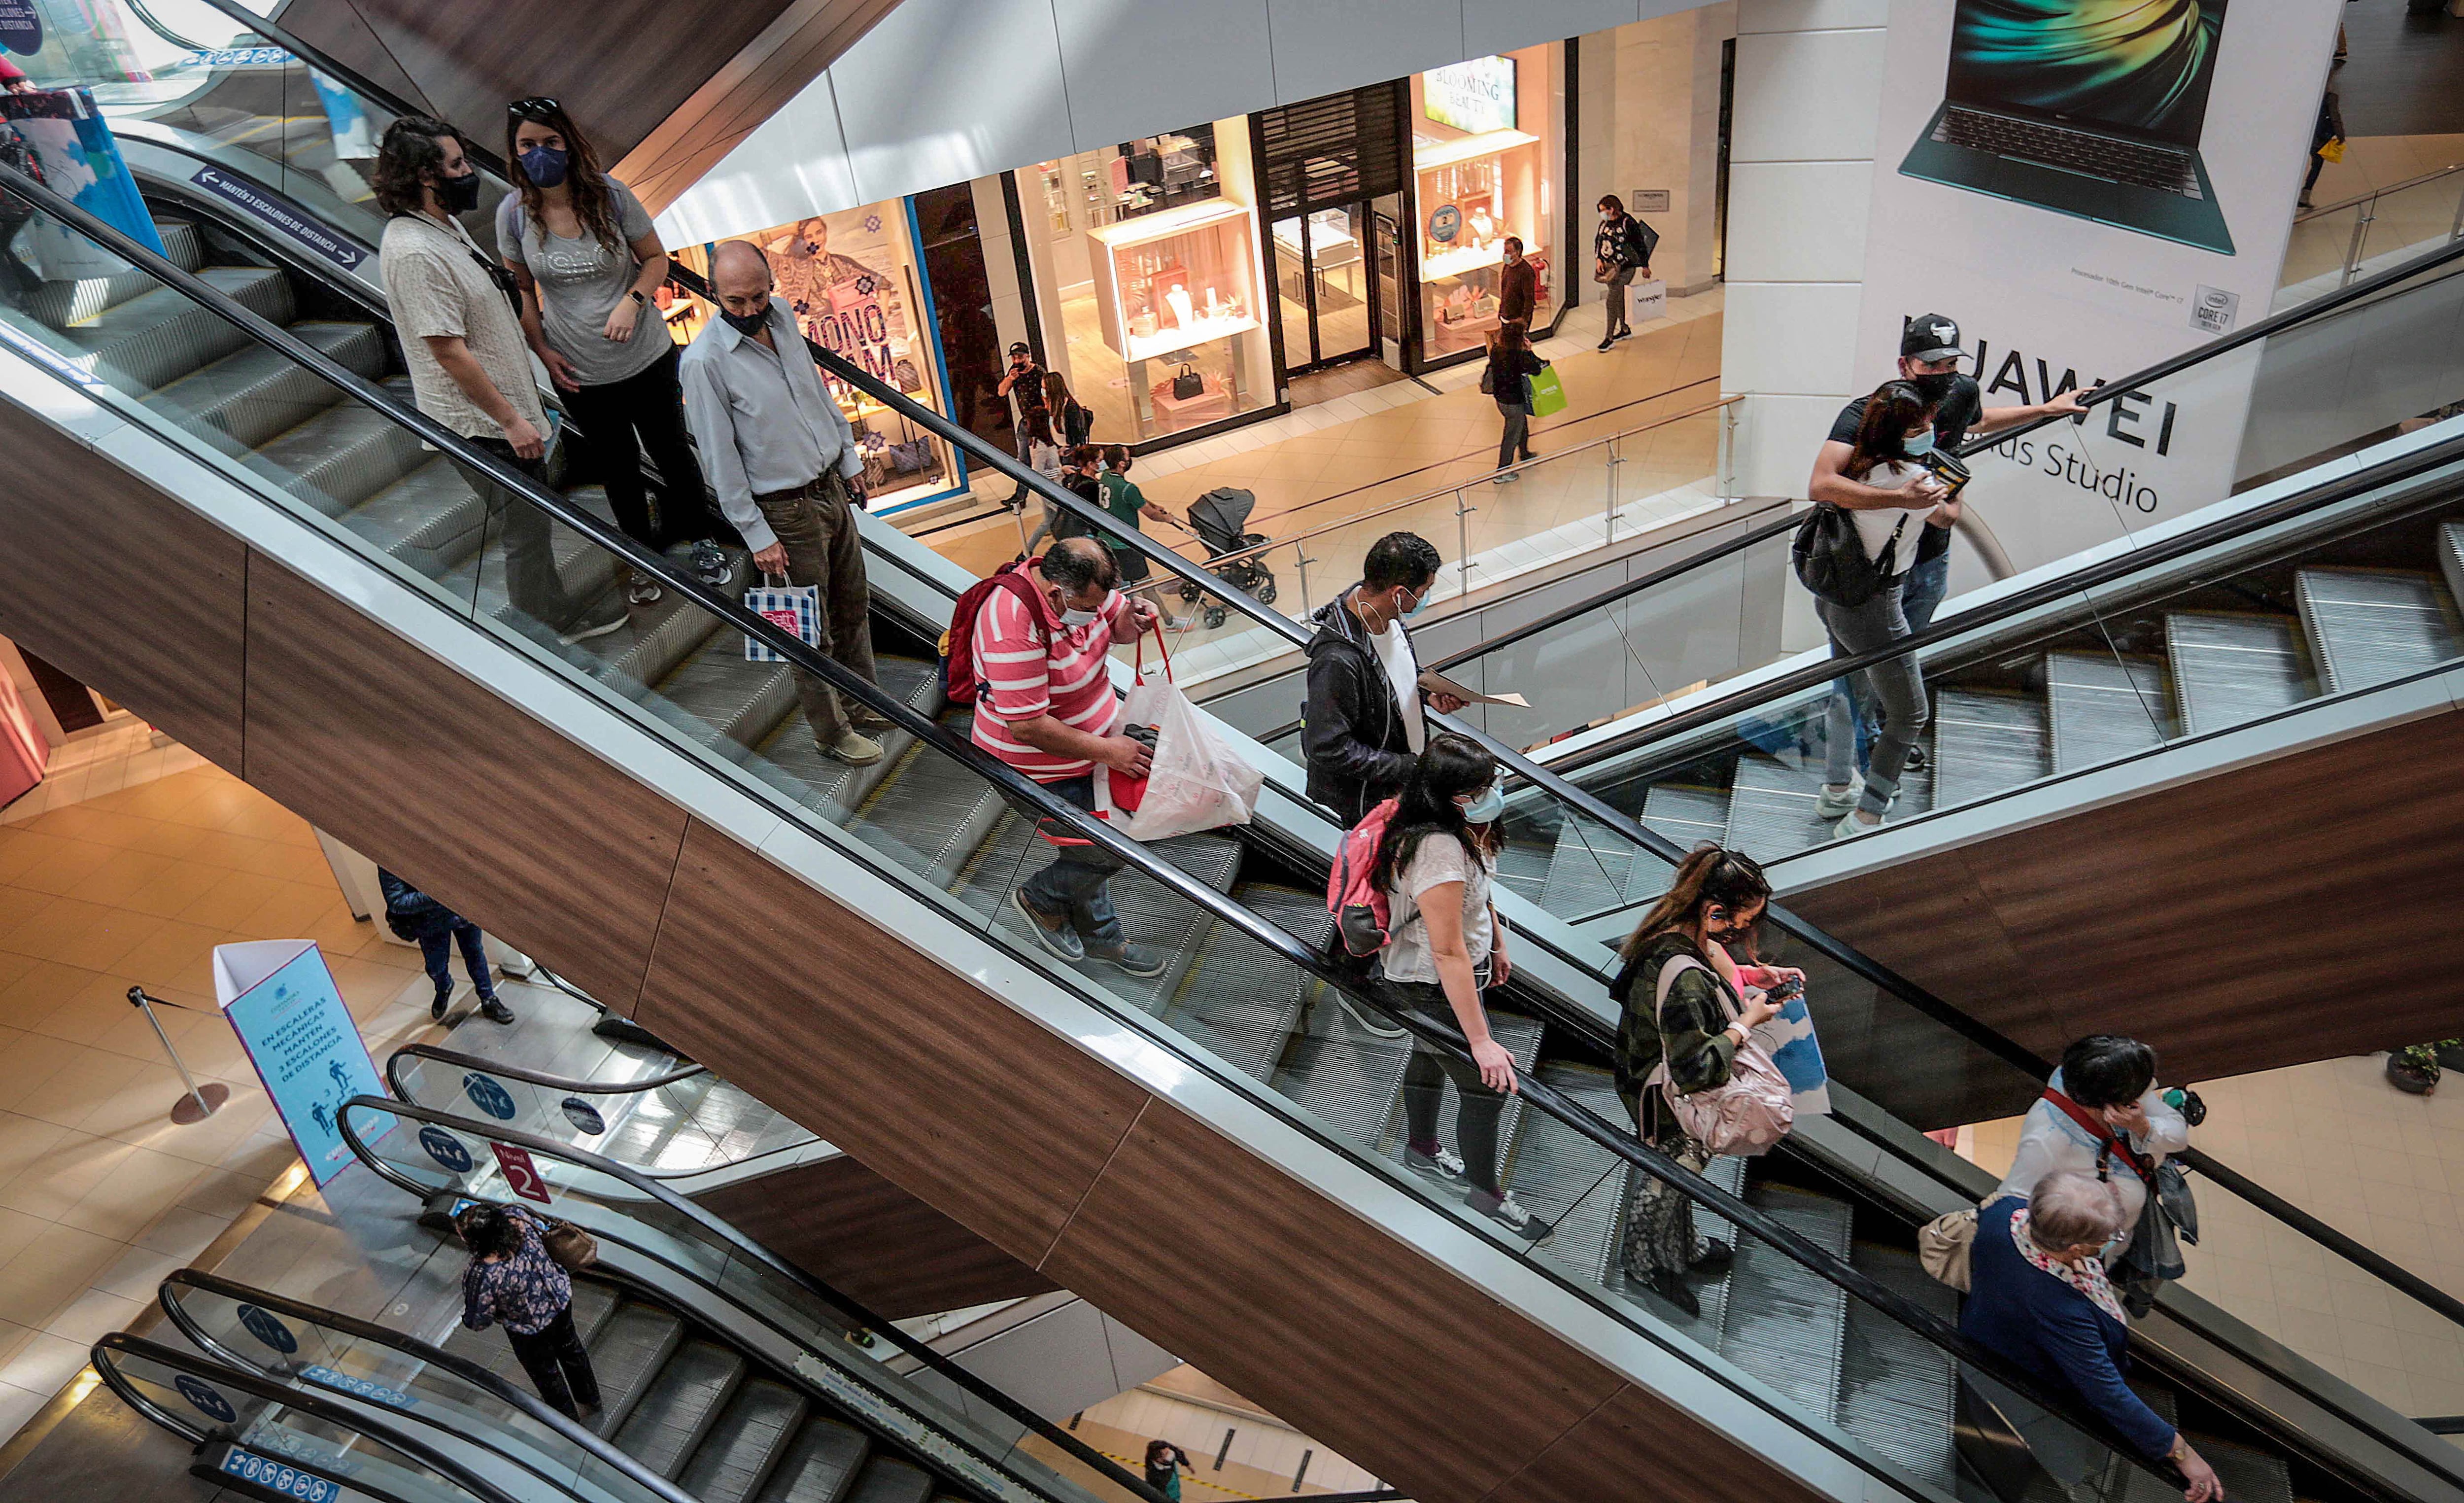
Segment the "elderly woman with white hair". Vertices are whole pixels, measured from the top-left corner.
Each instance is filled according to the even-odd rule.
[[[2014,1195],[2000,1196],[1980,1209],[1970,1255],[1971,1287],[1959,1322],[1964,1334],[2007,1358],[2056,1393],[2069,1391],[2128,1440],[2145,1460],[2170,1462],[2183,1474],[2187,1503],[2210,1503],[2223,1495],[2217,1476],[2174,1426],[2152,1410],[2127,1384],[2126,1316],[2099,1255],[2124,1224],[2124,1211],[2112,1185],[2082,1170],[2065,1169],[2044,1174],[2024,1203]],[[2055,1465],[2039,1448],[2039,1459]]]

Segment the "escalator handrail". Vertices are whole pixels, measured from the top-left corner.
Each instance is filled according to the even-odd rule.
[[[695,1497],[586,1427],[474,1361],[385,1325],[260,1289],[190,1267],[165,1276],[157,1297],[167,1318],[201,1350],[229,1366],[293,1382],[326,1386],[301,1374],[278,1374],[244,1353],[234,1351],[205,1328],[204,1323],[183,1304],[176,1292],[183,1287],[260,1308],[395,1350],[445,1372],[515,1409],[669,1503],[700,1503]]]
[[[228,1367],[202,1355],[114,1331],[99,1338],[89,1350],[96,1372],[121,1401],[155,1424],[200,1446],[217,1438],[221,1426],[206,1429],[160,1406],[141,1393],[109,1358],[123,1353],[171,1369],[187,1371],[256,1399],[301,1412],[343,1431],[363,1434],[436,1473],[481,1503],[526,1503],[396,1426],[378,1417],[326,1398],[320,1393],[265,1378],[251,1370]],[[377,1496],[390,1496],[363,1486],[356,1489]],[[233,1445],[245,1444],[239,1435],[229,1436]],[[317,1471],[314,1464],[300,1464],[302,1470]]]
[[[709,1067],[694,1062],[671,1072],[622,1083],[612,1083],[561,1076],[526,1067],[422,1043],[413,1043],[397,1049],[388,1055],[385,1069],[385,1082],[391,1094],[402,1100],[411,1100],[399,1074],[398,1063],[409,1059],[429,1059],[445,1065],[480,1071],[567,1094],[611,1095],[630,1094],[660,1088],[709,1073]]]
[[[445,453],[463,468],[475,470],[608,552],[614,553],[735,629],[764,643],[783,658],[821,678],[999,789],[1015,804],[1023,804],[1107,851],[1206,915],[1266,948],[1272,954],[1370,1009],[1415,1031],[1463,1061],[1471,1059],[1462,1034],[1388,1006],[1297,939],[1215,889],[1122,836],[1105,822],[1095,820],[930,718],[734,601],[677,569],[665,557],[647,548],[526,475],[401,402],[395,396],[319,354],[281,328],[224,298],[200,279],[6,165],[0,165],[0,185],[103,245],[117,255],[180,291],[209,312],[310,370]],[[2130,1450],[2126,1440],[2101,1418],[2056,1395],[1998,1355],[1977,1344],[1945,1321],[1717,1185],[1685,1169],[1538,1080],[1525,1080],[1524,1097],[1598,1145],[1672,1186],[1701,1206],[1749,1230],[1813,1273],[1843,1289],[1936,1347],[1983,1371],[2141,1466],[2147,1466]],[[1643,828],[1595,799],[1565,784],[1448,717],[1440,717],[1441,723],[1464,730],[1540,780],[1562,785],[1569,800],[1613,828],[1624,827],[1639,844],[1652,844]],[[982,440],[960,431],[824,351],[821,355],[838,365],[836,374],[886,400],[893,398],[950,441],[979,448]],[[1012,477],[1025,480],[1048,498],[1100,526],[1111,526],[1111,515],[1089,507],[996,450],[988,455]],[[1208,590],[1246,605],[1261,618],[1271,614],[1243,594],[1173,553],[1164,566],[1202,579]],[[606,1171],[699,1220],[698,1208],[622,1166],[604,1160]],[[363,1096],[345,1104],[429,1119],[441,1115],[408,1104]],[[500,1128],[490,1135],[508,1140],[533,1139],[537,1150],[571,1158],[579,1152],[566,1145]],[[761,1249],[756,1255],[789,1278],[821,1293],[819,1281]],[[1163,1503],[1162,1494],[1123,1472],[1121,1484],[1153,1503]],[[1018,1406],[991,1389],[985,1399],[1008,1414]],[[1011,1415],[1044,1433],[1048,1424],[1023,1410]],[[727,1240],[757,1249],[758,1246],[718,1222]],[[1074,1455],[1087,1448],[1062,1431],[1058,1443]],[[1132,530],[1130,542],[1153,554],[1164,552]],[[980,1382],[957,1368],[951,1378],[973,1390]],[[1861,956],[1855,956],[1859,967],[1875,973],[1883,969]],[[1093,1451],[1089,1463],[1111,1472],[1112,1465]],[[1295,634],[1301,629],[1277,615],[1273,618]],[[1140,1013],[1135,1024],[1143,1033],[1152,1021]],[[1121,1010],[1106,1002],[1097,1004],[1117,1016]],[[824,1294],[846,1309],[852,1302]]]
[[[2274,334],[2337,311],[2441,263],[2464,257],[2464,240],[2458,240],[2341,290],[2288,309],[2214,342],[2093,388],[2079,397],[2085,407],[2117,400],[2144,387]],[[1803,514],[1717,545],[1638,579],[1628,581],[1478,643],[1429,666],[1441,672],[1483,655],[1518,645],[1535,635],[1699,567],[1710,565],[1802,523]],[[2057,413],[1964,442],[1953,452],[1964,457],[1983,453],[2019,435],[2065,420]]]
[[[577,1146],[501,1123],[478,1121],[408,1101],[363,1094],[346,1099],[336,1113],[337,1130],[361,1161],[382,1180],[422,1199],[436,1194],[375,1153],[351,1121],[354,1109],[413,1118],[560,1159],[626,1184],[794,1286],[828,1305],[958,1387],[1148,1503],[1172,1503],[1163,1492],[941,1353],[906,1333],[891,1319],[797,1264],[775,1253],[718,1216],[627,1165]]]
[[[227,298],[173,263],[3,164],[0,183],[188,297],[221,319],[318,374],[467,467],[478,470],[518,497],[825,681],[1045,817],[1053,818],[1182,899],[1372,1010],[1413,1028],[1466,1062],[1470,1056],[1462,1036],[1389,1007],[1290,934],[1114,830],[775,626],[532,478]],[[1746,1227],[1818,1276],[1838,1285],[1926,1340],[1982,1370],[2126,1455],[2127,1443],[2100,1418],[2078,1409],[1949,1325],[1740,1199],[1643,1145],[1535,1079],[1525,1083],[1526,1099],[1709,1210]],[[946,441],[982,444],[825,351],[840,375],[940,424]],[[1113,519],[994,450],[996,462],[1101,526]],[[698,1208],[624,1167],[609,1163],[610,1171],[694,1217]],[[1639,837],[1647,832],[1605,805],[1568,786],[1566,791]],[[799,1283],[820,1283],[762,1249],[760,1257]],[[1173,553],[1165,566],[1222,584]],[[1162,1495],[1124,1472],[1122,1485],[1155,1503]],[[1269,612],[1225,584],[1221,589],[1264,617]],[[1015,1403],[990,1389],[985,1400],[1009,1414]],[[578,1151],[539,1138],[539,1149],[570,1157]],[[1044,1432],[1047,1423],[1023,1410],[1013,1416]],[[1076,1455],[1084,1445],[1059,1431],[1064,1448]],[[1163,552],[1132,530],[1131,540],[1153,552]],[[354,1099],[383,1110],[385,1102],[365,1097]],[[728,1239],[757,1246],[726,1227]],[[395,1103],[414,1116],[428,1110]]]

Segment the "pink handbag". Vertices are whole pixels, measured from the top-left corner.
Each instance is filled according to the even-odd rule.
[[[1680,1126],[1712,1156],[1759,1156],[1777,1144],[1793,1126],[1793,1091],[1766,1050],[1749,1034],[1735,1053],[1728,1081],[1690,1094],[1679,1094],[1670,1078],[1665,1057],[1645,1081],[1646,1089],[1657,1084]],[[1655,1015],[1663,1008],[1674,979],[1687,967],[1710,970],[1693,958],[1681,956],[1662,967],[1656,985]],[[1727,1005],[1728,987],[1718,983],[1725,1008]],[[1737,1014],[1729,1008],[1731,1023]]]

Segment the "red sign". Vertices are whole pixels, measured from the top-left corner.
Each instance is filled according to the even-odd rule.
[[[551,1196],[547,1185],[526,1149],[493,1140],[490,1145],[509,1186],[517,1195],[544,1205],[551,1203]]]

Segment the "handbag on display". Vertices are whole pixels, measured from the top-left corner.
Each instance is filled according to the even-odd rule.
[[[1176,400],[1186,401],[1200,397],[1204,391],[1204,379],[1191,366],[1184,365],[1172,379],[1172,393]]]
[[[1675,1088],[1665,1056],[1645,1080],[1645,1090],[1658,1086],[1680,1127],[1713,1156],[1757,1156],[1776,1145],[1794,1124],[1793,1090],[1761,1044],[1750,1036],[1734,1052],[1729,1078],[1722,1084],[1683,1094]],[[1679,956],[1663,966],[1656,984],[1655,1015],[1663,1009],[1675,978],[1687,968],[1711,969],[1690,957]],[[1729,988],[1712,973],[1731,1023],[1737,1015],[1728,1006]]]

